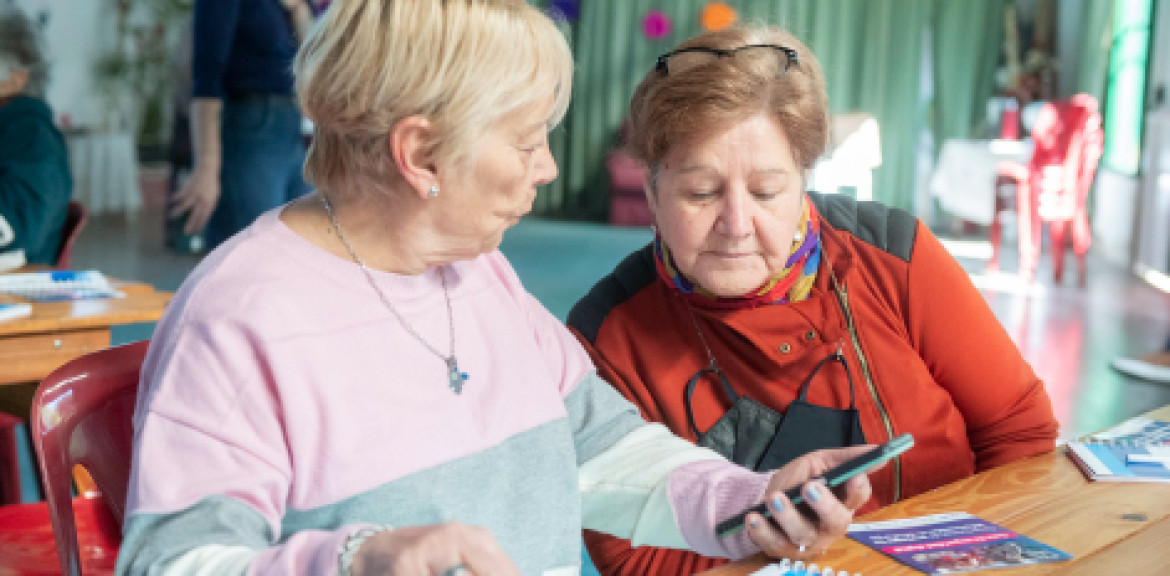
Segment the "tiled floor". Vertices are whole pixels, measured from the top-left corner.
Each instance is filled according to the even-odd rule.
[[[1109,361],[1116,355],[1143,355],[1163,347],[1170,332],[1170,296],[1153,288],[1125,271],[1090,254],[1086,289],[1077,288],[1074,273],[1067,273],[1063,284],[1053,284],[1047,250],[1035,284],[1024,288],[1015,274],[1015,252],[1007,249],[1001,273],[984,273],[985,260],[978,258],[959,258],[1023,354],[1046,385],[1064,438],[1074,437],[1095,431],[1133,415],[1170,403],[1170,387],[1127,378],[1109,369]],[[979,242],[960,242],[952,252],[963,253],[962,248]]]

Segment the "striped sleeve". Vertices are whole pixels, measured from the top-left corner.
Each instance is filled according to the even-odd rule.
[[[579,464],[579,489],[582,495],[583,527],[628,540],[635,546],[651,546],[692,550],[710,556],[740,558],[759,551],[743,532],[725,540],[715,538],[714,527],[718,522],[761,500],[771,475],[755,473],[730,463],[713,451],[698,447],[674,435],[661,424],[644,422],[634,407],[594,373],[590,373],[574,390],[566,402],[574,430]]]

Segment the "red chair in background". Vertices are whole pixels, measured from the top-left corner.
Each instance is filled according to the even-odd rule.
[[[17,442],[16,433],[16,426],[22,423],[21,419],[4,413],[0,413],[0,506],[4,506],[21,503],[21,494],[19,464],[16,451]]]
[[[88,221],[88,212],[84,205],[78,201],[72,200],[67,204],[66,217],[62,230],[62,241],[54,261],[55,268],[62,270],[70,268],[73,248],[78,237]]]
[[[21,503],[20,477],[18,463],[18,445],[16,441],[16,426],[22,422],[19,418],[0,412],[0,506]],[[72,251],[78,237],[88,221],[88,212],[84,205],[75,200],[71,200],[66,207],[66,216],[61,233],[62,239],[54,261],[54,268],[64,270],[70,268]]]
[[[1042,223],[1049,222],[1051,231],[1055,279],[1058,283],[1063,276],[1066,241],[1070,230],[1077,261],[1079,283],[1084,286],[1086,275],[1086,254],[1091,244],[1091,232],[1087,216],[1086,202],[1103,148],[1103,134],[1096,98],[1086,94],[1079,94],[1067,100],[1045,104],[1038,116],[1032,131],[1035,151],[1027,165],[1010,162],[1001,162],[996,183],[997,211],[1005,207],[998,199],[1003,198],[1006,187],[1014,187],[1019,228],[1020,275],[1029,281],[1033,277],[1040,256]],[[994,247],[990,267],[998,266],[1001,230],[998,213],[990,229],[990,241]]]
[[[645,195],[643,183],[646,170],[642,163],[626,153],[623,149],[630,124],[626,120],[619,129],[617,146],[608,153],[606,160],[606,166],[609,177],[609,220],[611,224],[627,226],[649,226],[654,221]]]
[[[121,538],[120,529],[124,517],[132,448],[133,428],[131,420],[136,401],[139,373],[149,343],[143,341],[87,354],[58,368],[42,382],[33,401],[32,432],[47,499],[47,503],[0,507],[0,574],[52,574],[55,560],[64,574],[112,574]],[[72,469],[79,464],[89,472],[101,494],[101,498],[71,497]]]

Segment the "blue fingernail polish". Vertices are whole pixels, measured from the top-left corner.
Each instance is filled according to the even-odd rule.
[[[773,508],[777,513],[783,510],[784,504],[783,500],[779,497],[774,497],[771,502]]]
[[[814,503],[819,501],[821,497],[820,491],[817,486],[814,484],[808,486],[806,490],[806,498],[810,503]]]

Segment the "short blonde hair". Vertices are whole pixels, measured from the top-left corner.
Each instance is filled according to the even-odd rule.
[[[778,54],[761,50],[750,58],[714,58],[709,62],[676,74],[666,74],[652,68],[637,88],[630,104],[630,129],[626,146],[630,154],[655,169],[675,143],[721,132],[761,112],[778,124],[789,140],[798,166],[809,169],[827,147],[829,124],[828,100],[824,77],[819,63],[805,45],[785,30],[776,27],[758,25],[737,27],[703,34],[685,42],[677,48],[704,47],[726,50],[753,44],[774,44],[794,49],[798,59],[784,75],[777,75]]]
[[[390,152],[389,133],[395,124],[411,115],[423,117],[432,122],[434,138],[427,146],[435,162],[465,166],[473,159],[477,140],[503,116],[554,95],[553,126],[563,118],[570,97],[573,63],[568,43],[552,21],[523,0],[344,0],[333,2],[299,50],[294,66],[298,96],[303,112],[316,126],[306,165],[306,177],[318,187],[328,190],[385,190],[399,175]]]

